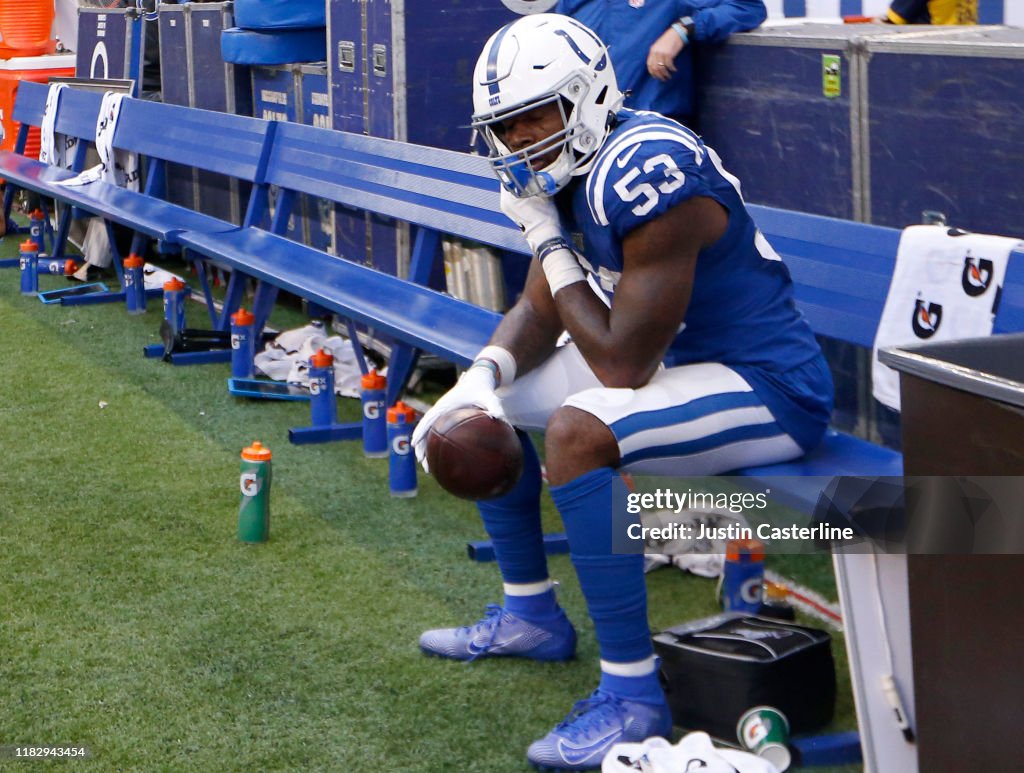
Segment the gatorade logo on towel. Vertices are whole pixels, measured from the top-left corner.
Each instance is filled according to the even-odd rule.
[[[912,319],[912,329],[917,337],[923,339],[931,338],[938,330],[941,324],[943,308],[941,304],[929,303],[919,298],[915,303],[915,307]]]
[[[872,373],[874,397],[887,406],[899,411],[899,378],[897,373],[878,361],[877,353],[879,349],[926,341],[935,342],[990,335],[1010,254],[1023,246],[1016,239],[971,233],[943,226],[925,225],[909,227],[903,231],[896,256],[896,264],[875,340]]]
[[[961,282],[964,291],[968,296],[975,297],[982,295],[987,291],[994,277],[994,266],[993,261],[983,258],[979,259],[972,256],[969,250],[964,260],[964,268],[962,273]]]

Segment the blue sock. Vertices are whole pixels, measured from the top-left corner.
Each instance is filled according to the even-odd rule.
[[[559,609],[553,588],[550,588],[540,593],[528,595],[512,595],[506,592],[504,596],[503,606],[508,611],[525,620],[533,622],[542,622],[558,615]]]
[[[623,676],[615,675],[602,671],[599,687],[602,690],[624,698],[650,704],[659,704],[664,702],[664,692],[659,680],[657,668],[650,673],[640,676]]]
[[[524,466],[522,476],[514,489],[503,497],[478,502],[478,508],[485,528],[491,539],[503,581],[508,584],[528,584],[548,580],[548,570],[544,549],[540,510],[541,468],[534,446],[525,433],[518,432],[524,453]],[[505,596],[504,605],[509,611],[529,621],[551,616],[557,609],[553,591],[549,588],[546,592],[529,596]]]
[[[551,488],[551,493],[566,528],[571,556],[594,625],[602,659],[615,663],[630,663],[647,659],[654,653],[647,617],[646,589],[642,555],[612,554],[612,483],[616,473],[610,468],[601,468],[587,473],[564,485]]]

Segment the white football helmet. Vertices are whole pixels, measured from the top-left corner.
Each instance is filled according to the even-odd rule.
[[[536,14],[520,18],[495,32],[485,45],[474,70],[474,105],[473,126],[485,140],[494,169],[502,184],[516,196],[552,195],[567,184],[572,176],[585,173],[608,134],[614,114],[620,109],[623,100],[605,44],[589,28],[569,17],[556,14]],[[549,103],[556,103],[561,111],[564,130],[515,153],[502,140],[502,121]],[[539,169],[535,163],[556,148],[561,148],[556,160]]]

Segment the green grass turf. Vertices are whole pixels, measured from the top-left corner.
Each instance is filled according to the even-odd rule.
[[[473,621],[498,590],[496,569],[466,560],[464,544],[484,536],[473,506],[447,496],[422,474],[418,498],[400,501],[388,497],[386,461],[364,459],[357,443],[290,447],[286,429],[309,423],[306,404],[242,401],[226,394],[227,364],[182,368],[142,358],[141,348],[158,340],[159,303],[142,316],[129,317],[122,306],[50,307],[19,295],[17,271],[0,270],[0,590],[0,745],[73,743],[90,747],[93,760],[75,765],[100,770],[294,770],[519,771],[527,769],[523,751],[595,685],[597,649],[568,558],[553,557],[552,574],[562,582],[561,599],[581,629],[580,658],[566,665],[494,660],[463,664],[422,657],[415,643],[421,629]],[[257,438],[274,449],[271,542],[247,547],[236,540],[239,450]],[[652,624],[657,628],[717,612],[712,582],[663,569],[649,578]],[[773,557],[769,564],[830,594],[831,569],[823,557]],[[841,689],[833,731],[855,727],[841,636],[835,639]],[[271,321],[283,329],[301,321],[286,309]],[[358,403],[341,401],[341,420],[357,419]],[[204,310],[190,303],[189,324],[203,325]],[[17,236],[0,242],[0,255],[13,254]],[[63,286],[64,279],[44,277],[44,289]],[[548,504],[548,527],[560,528]]]

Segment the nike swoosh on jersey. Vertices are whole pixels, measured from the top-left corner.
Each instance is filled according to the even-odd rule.
[[[639,148],[639,144],[635,144],[622,156],[616,159],[616,166],[621,169],[627,164]]]

